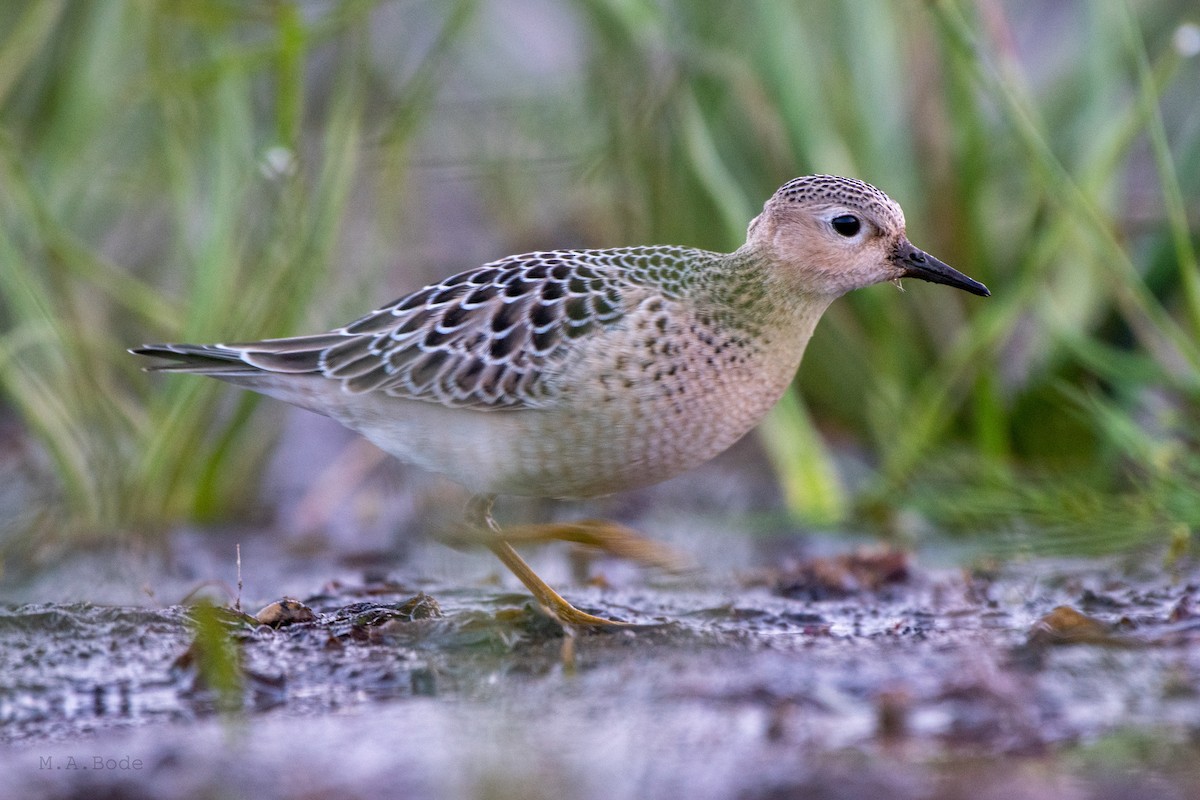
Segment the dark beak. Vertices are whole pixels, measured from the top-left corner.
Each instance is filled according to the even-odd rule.
[[[903,239],[893,257],[893,261],[903,272],[902,277],[910,277],[934,283],[948,285],[984,297],[990,296],[990,292],[985,285],[967,276],[912,245],[907,239]]]

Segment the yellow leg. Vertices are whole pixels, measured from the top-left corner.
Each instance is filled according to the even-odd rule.
[[[578,610],[545,583],[507,542],[500,541],[487,544],[489,549],[518,577],[534,596],[541,607],[561,624],[575,626],[618,626],[626,623],[603,618]]]
[[[687,572],[695,567],[686,556],[671,548],[646,538],[630,528],[608,520],[594,519],[565,523],[552,523],[521,525],[501,529],[491,516],[490,512],[493,495],[479,495],[472,498],[468,507],[468,528],[444,532],[442,541],[449,546],[468,546],[487,545],[497,540],[515,544],[561,541],[583,545],[603,551],[613,556],[671,572]]]
[[[575,543],[598,549],[616,557],[672,572],[684,572],[691,568],[691,564],[687,558],[673,549],[645,538],[632,529],[608,520],[593,519],[569,523],[553,523],[515,526],[499,531],[498,536],[504,541],[510,543],[530,543],[556,540]]]
[[[472,498],[468,508],[469,518],[473,527],[486,529],[495,535],[485,542],[486,546],[517,576],[547,613],[565,626],[619,626],[627,623],[604,619],[578,610],[545,583],[520,556],[504,538],[504,534],[491,515],[491,508],[495,498],[491,495],[480,495]]]

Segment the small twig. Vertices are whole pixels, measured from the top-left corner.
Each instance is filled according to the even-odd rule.
[[[235,544],[236,554],[237,584],[237,593],[235,603],[235,611],[241,614],[241,609],[240,602],[243,584],[242,581],[241,566],[240,543]]]

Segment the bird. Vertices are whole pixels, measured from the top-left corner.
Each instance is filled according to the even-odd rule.
[[[160,359],[146,370],[206,375],[330,416],[400,460],[449,477],[471,491],[466,523],[531,592],[541,609],[568,628],[623,624],[579,610],[544,582],[510,544],[537,538],[583,541],[618,552],[638,553],[641,539],[623,526],[600,520],[502,530],[491,513],[497,495],[585,499],[655,484],[710,460],[752,430],[790,386],[820,316],[837,297],[859,288],[909,277],[988,297],[988,288],[911,244],[901,206],[869,182],[831,175],[809,175],[783,183],[748,226],[745,243],[729,254],[673,245],[537,251],[502,258],[425,286],[333,331],[234,344],[146,344],[129,352]]]

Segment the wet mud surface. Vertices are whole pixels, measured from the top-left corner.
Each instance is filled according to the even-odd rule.
[[[994,571],[926,567],[904,555],[872,553],[808,560],[723,578],[641,578],[615,588],[577,587],[566,592],[582,609],[633,623],[629,628],[567,634],[519,593],[492,586],[458,586],[405,580],[403,568],[373,578],[333,580],[312,593],[247,614],[198,605],[7,604],[0,611],[0,767],[13,796],[250,797],[655,797],[1111,797],[1188,798],[1200,795],[1200,568],[1032,561]]]

